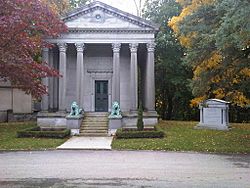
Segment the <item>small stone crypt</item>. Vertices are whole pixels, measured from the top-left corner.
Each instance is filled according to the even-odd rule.
[[[73,101],[76,101],[80,108],[84,109],[84,115],[78,117],[79,121],[86,115],[103,116],[107,117],[111,111],[113,102],[117,101],[121,109],[122,117],[120,118],[122,127],[136,127],[138,103],[140,97],[144,110],[144,120],[145,126],[151,126],[156,124],[158,120],[158,116],[155,110],[155,80],[154,61],[155,35],[159,27],[155,24],[141,18],[117,9],[101,2],[96,1],[85,6],[79,8],[69,13],[62,19],[68,27],[68,32],[55,39],[46,39],[51,43],[55,44],[53,48],[49,49],[43,49],[42,58],[51,66],[59,70],[62,77],[58,78],[47,78],[42,81],[47,85],[49,94],[42,97],[42,110],[37,117],[38,125],[42,127],[67,127],[67,116],[70,111],[70,107]],[[138,93],[139,81],[139,79],[142,85],[140,95]]]

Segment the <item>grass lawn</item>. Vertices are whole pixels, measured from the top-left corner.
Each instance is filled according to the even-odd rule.
[[[0,150],[37,150],[54,149],[58,146],[65,142],[68,139],[63,139],[33,138],[17,138],[16,136],[16,132],[23,129],[36,126],[36,122],[29,122],[21,123],[17,122],[19,123],[0,123]]]
[[[115,139],[112,144],[112,148],[120,150],[124,149],[133,150],[155,150],[178,151],[194,151],[205,152],[228,153],[250,153],[250,123],[246,124],[231,124],[233,130],[229,131],[201,130],[196,130],[192,128],[197,124],[197,122],[177,121],[159,121],[158,128],[164,131],[166,135],[166,137],[162,139]]]

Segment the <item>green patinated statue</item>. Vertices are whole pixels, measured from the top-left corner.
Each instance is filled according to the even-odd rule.
[[[116,101],[114,101],[112,105],[112,110],[110,116],[109,114],[109,118],[122,118],[121,113],[120,107],[118,102]]]
[[[80,109],[77,103],[78,102],[73,101],[75,102],[72,102],[71,107],[71,111],[69,115],[69,116],[73,116],[71,117],[76,116],[77,116],[81,114],[82,113],[82,109]]]

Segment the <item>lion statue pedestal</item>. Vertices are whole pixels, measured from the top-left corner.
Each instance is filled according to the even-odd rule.
[[[122,117],[120,107],[118,102],[116,101],[114,102],[113,102],[112,106],[112,110],[110,115],[109,116],[109,131],[110,129],[112,133],[112,130],[114,130],[118,129],[122,127]]]
[[[71,110],[70,114],[66,116],[66,124],[67,128],[71,130],[71,135],[79,135],[80,133],[80,128],[83,118],[83,113],[82,115],[83,110],[79,108],[79,107],[76,102],[73,102],[71,105]]]

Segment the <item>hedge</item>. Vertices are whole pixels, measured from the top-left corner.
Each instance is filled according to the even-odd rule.
[[[52,129],[54,128],[46,129],[42,129],[39,127],[32,127],[34,128],[29,128],[24,130],[18,131],[17,132],[17,137],[34,137],[38,138],[42,137],[53,138],[64,138],[70,135],[70,130],[66,129]]]
[[[133,130],[128,130],[130,131],[126,130],[118,129],[116,133],[116,138],[119,139],[142,138],[163,138],[165,134],[163,131],[155,130],[141,131],[135,130],[137,129]]]

